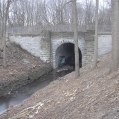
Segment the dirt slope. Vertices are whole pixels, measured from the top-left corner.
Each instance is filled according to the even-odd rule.
[[[1,84],[8,81],[13,80],[17,77],[18,77],[25,74],[27,75],[29,73],[34,72],[32,71],[36,70],[41,67],[45,66],[46,64],[41,61],[40,58],[37,58],[29,54],[29,53],[22,49],[21,48],[20,46],[16,45],[13,43],[7,42],[7,46],[6,50],[7,56],[6,54],[7,58],[6,57],[7,61],[7,68],[4,68],[3,65],[3,60],[2,55],[3,55],[1,51],[0,52],[0,82]]]
[[[101,57],[98,64],[98,68],[97,68],[93,70],[91,64],[81,69],[81,75],[78,80],[74,79],[74,72],[71,73],[62,78],[60,78],[52,83],[44,89],[40,90],[33,95],[27,100],[25,101],[20,105],[16,107],[11,107],[7,112],[0,116],[0,119],[119,119],[119,73],[118,71],[114,73],[109,75],[110,54],[105,56]]]

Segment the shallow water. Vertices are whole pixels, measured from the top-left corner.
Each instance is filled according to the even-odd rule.
[[[32,94],[41,89],[45,87],[49,84],[54,80],[55,80],[59,77],[65,76],[67,74],[73,71],[74,70],[62,70],[64,71],[56,72],[53,74],[49,74],[43,77],[38,79],[31,83],[25,86],[24,86],[13,92],[8,96],[6,97],[1,97],[0,100],[0,114],[1,114],[7,110],[9,106],[13,106],[11,105],[15,106],[19,104],[24,100],[25,100],[31,96]]]

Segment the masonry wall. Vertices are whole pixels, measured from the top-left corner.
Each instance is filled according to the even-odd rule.
[[[84,53],[84,65],[85,65],[92,61],[94,54],[94,32],[92,31],[88,31],[90,32],[85,33],[85,40]]]
[[[112,36],[110,35],[99,35],[98,38],[98,56],[101,56],[105,54],[110,52],[112,49]]]
[[[85,42],[84,56],[84,65],[85,65],[91,62],[93,58],[94,54],[94,41],[92,40],[88,41]]]
[[[74,45],[73,34],[75,33],[71,32],[52,32],[51,35],[51,45],[52,43],[51,48],[51,53],[52,51],[51,57],[52,57],[51,61],[54,68],[58,67],[57,66],[57,61],[59,57],[60,56],[56,54],[56,51],[58,47],[65,43],[73,43]],[[82,55],[82,64],[84,64],[84,46],[85,42],[84,37],[85,33],[83,32],[78,32],[78,46],[81,51]]]
[[[54,67],[56,67],[56,51],[59,46],[64,43],[73,43],[74,45],[73,37],[70,37],[74,35],[72,33],[68,35],[68,33],[53,33],[50,37],[50,33],[44,33],[46,34],[42,36],[36,35],[38,36],[27,36],[29,35],[23,36],[18,35],[14,36],[9,36],[10,41],[15,43],[21,45],[22,48],[26,50],[34,56],[39,57],[45,62],[51,62]],[[83,65],[84,65],[92,61],[94,52],[94,37],[93,33],[89,33],[85,34],[84,33],[80,33],[78,38],[79,38],[78,46],[81,51],[82,55],[82,59]],[[112,40],[111,35],[99,35],[98,40],[98,55],[100,56],[110,52],[112,47]]]
[[[56,55],[57,48],[61,45],[65,43],[73,43],[74,45],[74,40],[69,38],[70,39],[64,38],[57,38],[59,39],[55,39],[51,40],[52,45],[51,49],[52,53],[51,55],[52,57],[52,61],[51,59],[53,67],[56,68],[57,66],[57,62],[56,62],[58,58],[59,55]],[[78,42],[78,46],[81,51],[82,55],[82,65],[84,62],[84,47],[85,41],[82,37],[82,39],[79,39]],[[61,52],[62,52],[62,51],[61,50]]]
[[[39,49],[40,55],[40,59],[44,61],[45,62],[49,63],[51,60],[51,42],[49,38],[50,37],[44,37],[46,38],[41,38],[39,45],[40,47],[40,51]]]
[[[112,36],[110,35],[99,35],[98,38],[98,57],[99,57],[108,53],[111,52],[112,48]],[[84,65],[90,63],[92,60],[93,62],[94,50],[94,39],[93,41],[94,36],[93,35],[89,37],[88,33],[86,37],[85,35],[85,42],[84,57]]]
[[[15,43],[19,45],[24,49],[26,50],[34,56],[39,57],[40,57],[40,51],[39,53],[40,49],[39,44],[40,44],[41,38],[40,36],[22,36],[18,35],[16,36],[9,36],[9,39],[10,41]]]
[[[9,34],[9,39],[10,41],[15,43],[19,45],[24,49],[33,55],[33,56],[40,57],[40,59],[44,61],[45,62],[49,63],[51,60],[51,54],[50,56],[51,52],[50,50],[51,48],[51,42],[49,37],[48,34],[45,34],[45,37],[39,36],[27,36],[29,35],[25,36],[15,35],[16,36],[10,35]]]

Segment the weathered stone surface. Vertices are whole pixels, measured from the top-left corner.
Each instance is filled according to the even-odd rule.
[[[33,36],[21,36],[15,35],[17,36],[11,36],[9,37],[10,41],[15,42],[18,44],[20,44],[22,48],[23,48],[29,52],[33,55],[39,57],[40,57],[41,60],[45,62],[51,63],[51,64],[55,69],[57,66],[57,62],[56,64],[58,57],[57,59],[56,52],[57,48],[63,44],[68,43],[72,43],[74,44],[73,36],[73,32],[56,32],[44,31],[41,35],[32,37]],[[88,31],[86,32],[80,32],[78,33],[78,37],[79,41],[78,42],[78,46],[81,51],[82,55],[82,64],[83,66],[88,63],[92,61],[94,53],[94,31]],[[99,35],[98,48],[98,55],[100,56],[110,52],[111,51],[111,47],[112,41],[111,35]]]

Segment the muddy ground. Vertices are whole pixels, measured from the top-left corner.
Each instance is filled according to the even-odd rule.
[[[76,80],[73,72],[51,83],[46,87],[38,91],[34,94],[27,100],[26,100],[16,107],[12,106],[5,113],[0,116],[0,119],[119,119],[119,71],[109,74],[110,68],[110,56],[109,54],[100,58],[98,64],[98,68],[94,69],[93,69],[91,64],[88,65],[84,67],[80,70],[80,77]]]
[[[47,71],[48,70],[52,69],[50,64],[47,64],[40,60],[40,58],[36,57],[35,57],[26,51],[21,48],[20,46],[13,43],[7,42],[6,50],[7,62],[7,66],[5,69],[3,66],[3,53],[4,52],[0,51],[0,96],[2,95],[1,93],[7,93],[7,91],[10,84],[11,86],[11,87],[10,91],[15,89],[15,88],[20,86],[26,84],[31,81],[32,83],[34,77],[37,78]],[[19,84],[15,85],[16,81]],[[4,92],[4,89],[2,88],[5,88],[6,92]],[[20,80],[22,81],[19,81]]]

